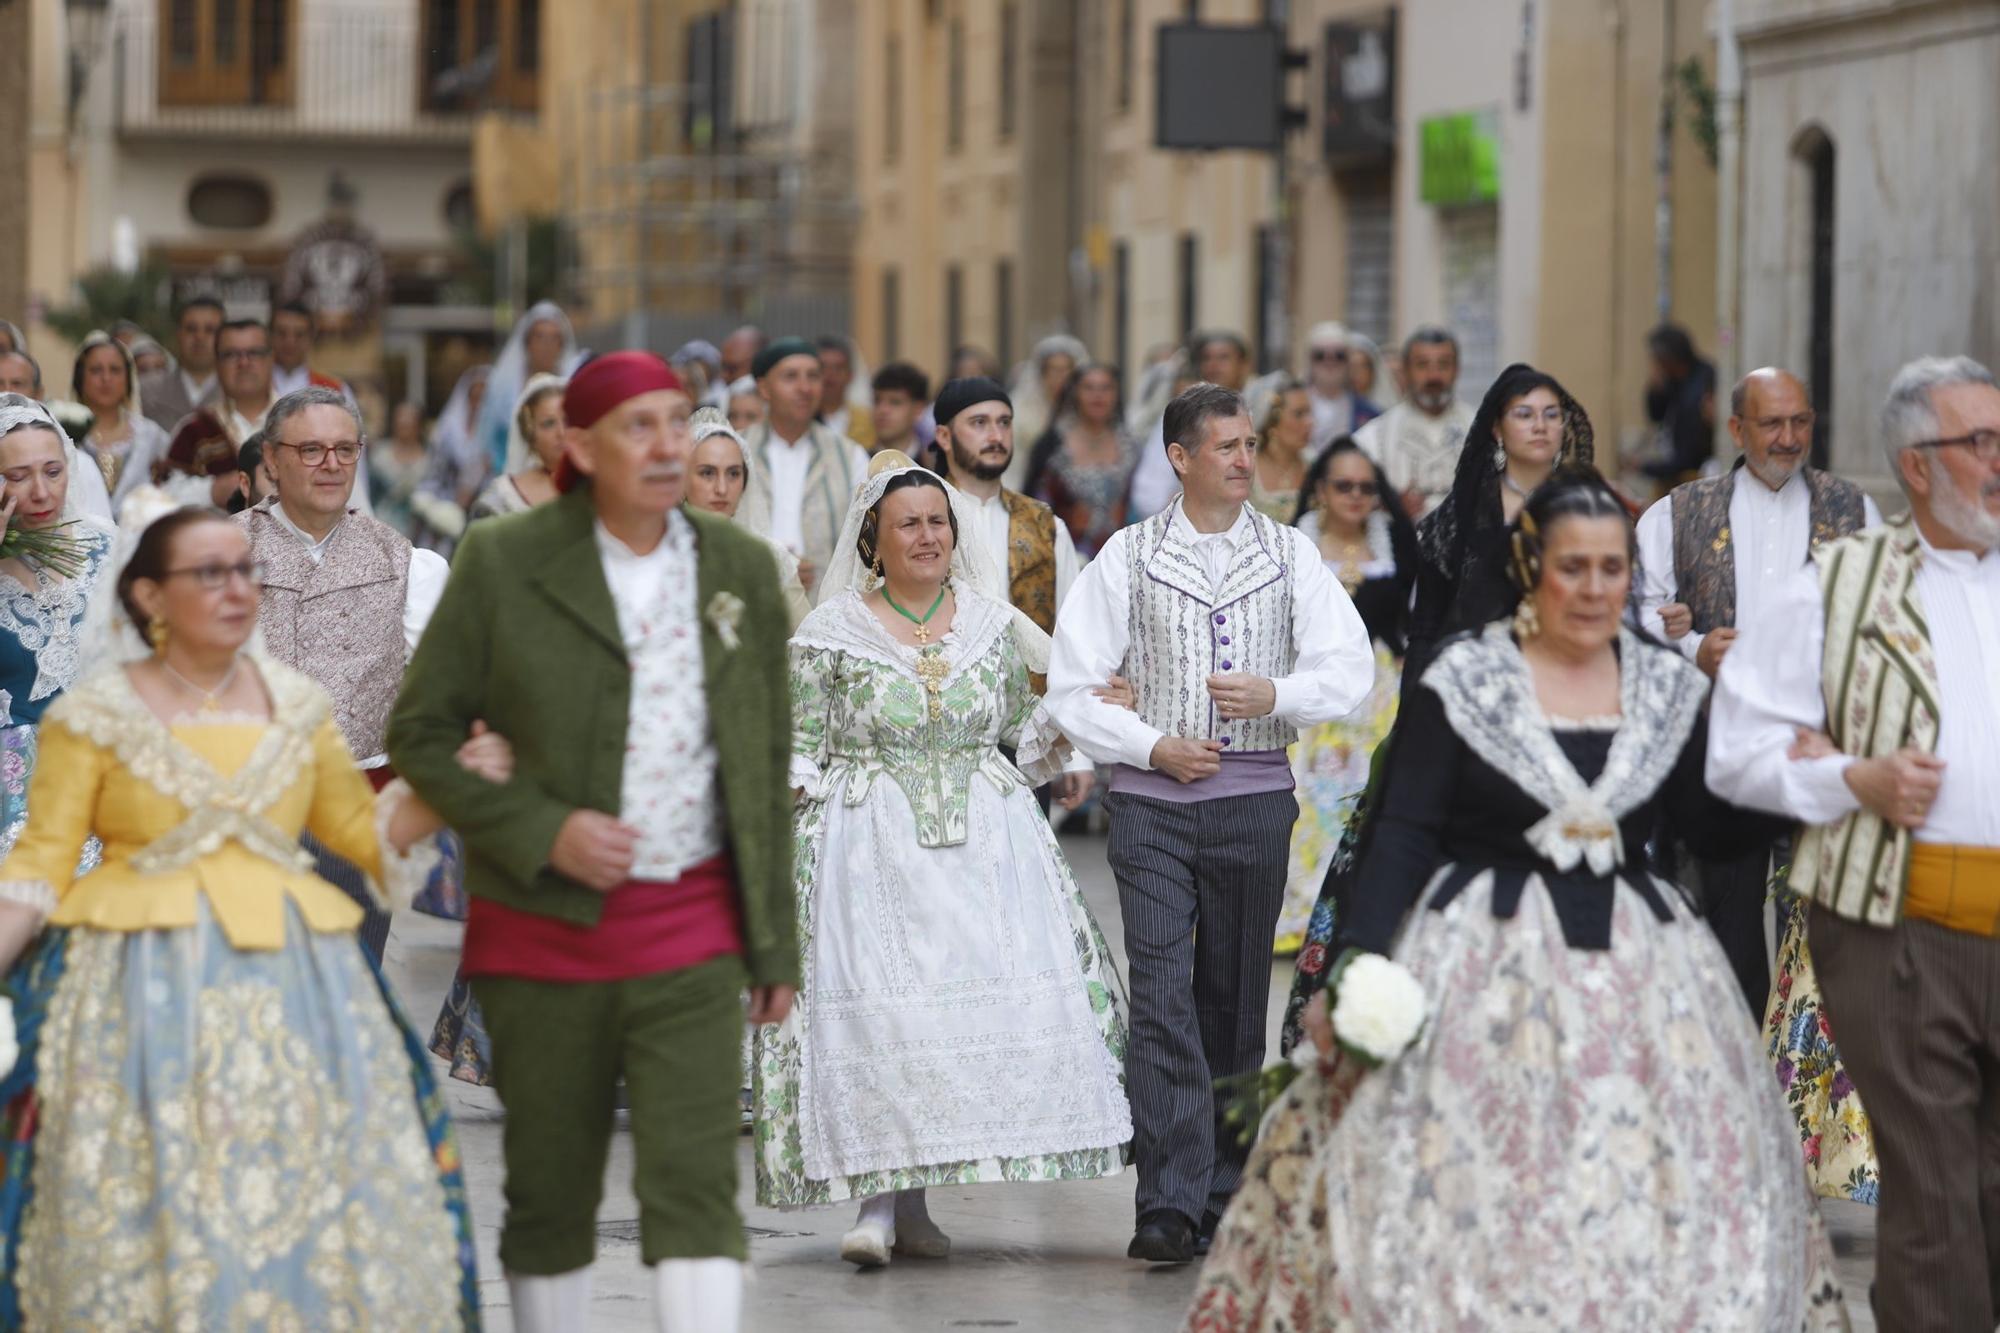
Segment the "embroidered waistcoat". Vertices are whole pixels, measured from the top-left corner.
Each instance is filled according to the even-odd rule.
[[[1253,532],[1235,553],[1219,588],[1212,587],[1204,563],[1178,535],[1171,507],[1134,528],[1127,548],[1130,565],[1130,637],[1121,672],[1137,693],[1137,711],[1148,724],[1167,736],[1223,741],[1225,755],[1280,750],[1297,738],[1297,729],[1275,716],[1227,721],[1218,715],[1204,681],[1209,674],[1239,672],[1275,679],[1291,674],[1295,659],[1292,626],[1295,572],[1285,528],[1253,510],[1248,513]]]
[[[1716,477],[1699,479],[1677,487],[1671,494],[1676,588],[1679,599],[1691,608],[1694,632],[1704,635],[1715,629],[1736,626],[1735,550],[1730,529],[1730,508],[1739,467]],[[1808,466],[1802,474],[1809,493],[1811,549],[1860,531],[1865,523],[1864,497],[1858,486]]]
[[[1003,489],[1001,496],[1009,518],[1007,544],[1010,603],[1046,632],[1053,633],[1056,617],[1055,517],[1051,508],[1045,503]],[[1030,680],[1037,696],[1045,692],[1046,676],[1031,672]]]
[[[1934,753],[1940,728],[1939,685],[1928,628],[1914,588],[1922,545],[1907,513],[1882,527],[1840,540],[1818,553],[1826,624],[1822,679],[1829,733],[1840,750],[1860,758],[1880,757],[1908,747]],[[1911,834],[1862,808],[1833,823],[1807,828],[1800,837],[1790,873],[1791,888],[1844,918],[1888,927],[1899,920],[1906,884]]]
[[[235,517],[250,533],[254,556],[265,568],[259,624],[268,654],[318,683],[333,698],[335,722],[357,760],[382,754],[389,713],[400,688],[406,656],[403,626],[411,548],[407,539],[376,519],[350,512],[342,521],[316,565],[302,543],[271,511],[275,497]]]

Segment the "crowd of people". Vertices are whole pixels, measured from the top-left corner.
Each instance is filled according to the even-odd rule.
[[[309,314],[246,321],[200,299],[179,311],[173,356],[122,329],[80,343],[66,399],[46,404],[33,362],[0,397],[0,951],[19,1049],[0,1086],[0,1326],[476,1326],[479,1298],[466,1196],[438,1075],[492,1085],[505,1112],[502,1263],[519,1329],[587,1328],[597,1213],[617,1111],[629,1112],[640,1247],[665,1331],[736,1329],[744,1296],[736,1137],[745,1126],[761,1204],[855,1208],[839,1254],[864,1269],[948,1255],[928,1189],[1137,1174],[1130,1260],[1201,1267],[1189,1329],[1846,1326],[1817,1197],[1879,1204],[1875,1311],[1884,1329],[1985,1333],[2000,1317],[1993,940],[2000,931],[2000,739],[2000,386],[1968,358],[1919,358],[1896,374],[1878,426],[1898,512],[1816,466],[1812,388],[1782,367],[1748,373],[1726,397],[1734,466],[1707,459],[1716,386],[1683,333],[1655,332],[1658,443],[1633,471],[1669,484],[1648,506],[1613,483],[1586,408],[1544,369],[1512,364],[1468,404],[1450,329],[1418,326],[1390,357],[1335,323],[1310,330],[1302,374],[1255,374],[1242,337],[1203,330],[1147,367],[1133,393],[1074,337],[1044,339],[1011,377],[967,347],[939,383],[907,361],[868,371],[851,341],[735,331],[717,345],[588,353],[557,306],[530,308],[491,365],[466,369],[432,428],[407,404],[372,441],[349,387],[313,369]],[[465,922],[459,971],[427,1035],[409,1025],[380,968],[393,912],[404,905]],[[1124,948],[1114,955],[1053,831],[1057,806],[1106,826]],[[1382,1057],[1365,1040],[1367,958],[1403,971],[1424,997],[1409,1049]],[[1297,955],[1274,1097],[1251,1143],[1239,1089],[1263,1084],[1273,955]]]

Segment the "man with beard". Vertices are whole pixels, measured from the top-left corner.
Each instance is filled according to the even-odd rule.
[[[1436,508],[1450,492],[1465,437],[1474,417],[1474,408],[1456,399],[1455,386],[1459,368],[1459,350],[1454,334],[1439,325],[1422,325],[1407,337],[1401,353],[1408,397],[1353,432],[1354,441],[1381,467],[1412,521],[1420,519]]]
[[[777,339],[757,352],[752,367],[760,394],[768,407],[768,417],[745,436],[745,446],[757,456],[744,501],[770,514],[770,537],[800,558],[799,578],[806,591],[816,597],[817,576],[831,558],[851,495],[867,476],[868,456],[864,448],[815,419],[823,398],[820,358],[813,344],[796,336]]]
[[[1857,486],[1805,465],[1815,422],[1806,388],[1797,377],[1780,368],[1750,371],[1733,390],[1728,428],[1742,454],[1736,467],[1722,476],[1685,483],[1649,509],[1636,525],[1642,565],[1641,622],[1656,635],[1674,642],[1712,678],[1737,635],[1736,625],[1756,622],[1766,602],[1810,561],[1814,547],[1881,522],[1880,513]],[[1705,915],[1729,958],[1752,1011],[1761,1018],[1768,998],[1769,970],[1763,923],[1771,848],[1728,862],[1700,862],[1689,868]]]
[[[2000,392],[1989,370],[1968,358],[1931,357],[1904,366],[1892,382],[1880,418],[1888,462],[1910,505],[1908,514],[1816,550],[1810,577],[1788,579],[1787,595],[1762,609],[1724,659],[1712,707],[1706,778],[1721,798],[1797,819],[1804,827],[1790,865],[1790,888],[1810,902],[1808,933],[1827,1022],[1867,1113],[1881,1168],[1873,1310],[1881,1328],[1917,1333],[1991,1330],[2000,1319],[2000,1061],[2000,1009],[1993,1004],[2000,954],[2000,700]]]

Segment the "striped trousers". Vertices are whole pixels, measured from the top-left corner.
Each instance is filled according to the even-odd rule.
[[[1286,884],[1289,839],[1299,809],[1292,791],[1178,803],[1114,792],[1105,798],[1111,822],[1107,859],[1117,879],[1129,972],[1132,1023],[1125,1070],[1135,1132],[1138,1214],[1170,1207],[1198,1224],[1206,1210],[1221,1214],[1240,1181],[1248,1147],[1239,1145],[1213,1089],[1214,1080],[1259,1068],[1264,1060],[1274,932]]]
[[[355,900],[366,914],[359,930],[360,943],[377,965],[381,963],[390,929],[390,914],[378,906],[366,888],[364,875],[354,864],[335,855],[310,834],[304,834],[299,841],[315,860],[314,872]]]
[[[1889,930],[1847,920],[1814,905],[1808,922],[1808,942],[1839,1051],[1869,1115],[1881,1172],[1874,1308],[1883,1333],[1992,1333],[2000,1316],[2000,939],[1959,932],[1928,921],[1906,919]]]

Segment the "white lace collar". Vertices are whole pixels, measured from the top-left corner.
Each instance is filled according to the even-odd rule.
[[[801,623],[790,642],[801,647],[840,651],[893,669],[913,678],[919,649],[895,639],[868,606],[861,591],[849,587],[814,609]],[[953,626],[936,642],[946,658],[949,680],[984,657],[996,638],[1009,628],[1011,609],[963,586],[957,586]]]
[[[1529,667],[1505,621],[1497,621],[1477,635],[1448,643],[1421,683],[1439,696],[1451,725],[1476,754],[1551,813],[1525,832],[1530,845],[1563,872],[1586,862],[1593,873],[1607,876],[1626,859],[1617,821],[1649,799],[1665,781],[1695,726],[1707,688],[1706,678],[1680,655],[1648,645],[1625,626],[1620,628],[1620,722],[1598,781],[1587,786],[1555,739],[1554,729],[1540,706]]]

